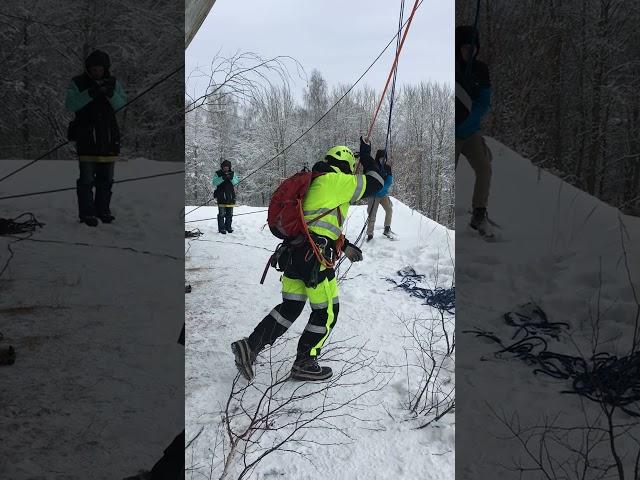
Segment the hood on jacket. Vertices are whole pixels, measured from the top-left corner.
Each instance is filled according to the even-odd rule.
[[[463,25],[456,27],[455,36],[456,59],[462,59],[461,55],[460,50],[463,45],[470,45],[472,44],[476,46],[477,50],[476,57],[480,51],[480,44],[479,33],[475,27],[471,25]]]

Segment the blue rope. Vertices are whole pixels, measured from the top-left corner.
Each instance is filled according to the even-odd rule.
[[[391,155],[391,135],[390,137],[391,130],[392,114],[394,102],[397,73],[399,57],[394,71],[390,96],[390,101],[389,112],[385,142],[385,149],[386,155],[382,162],[382,166]],[[396,49],[396,57],[400,47],[402,26],[403,22],[404,0],[401,0],[400,12],[398,26],[398,31]]]
[[[435,289],[430,289],[418,286],[418,282],[423,281],[426,275],[416,273],[413,267],[406,267],[396,273],[402,278],[400,282],[390,278],[386,278],[386,281],[394,284],[396,288],[401,288],[410,294],[410,296],[424,300],[424,304],[438,309],[442,313],[455,314],[455,287],[445,288],[436,287]]]

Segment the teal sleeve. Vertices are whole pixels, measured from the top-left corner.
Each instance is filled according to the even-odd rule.
[[[127,97],[125,92],[120,81],[116,79],[113,96],[110,98],[110,102],[114,110],[118,110],[126,105],[127,101]]]
[[[214,175],[212,179],[212,183],[214,187],[216,187],[220,185],[223,181],[222,177],[218,176],[219,175]]]
[[[87,90],[80,92],[77,87],[74,81],[72,81],[69,86],[66,93],[65,106],[68,110],[72,112],[76,112],[81,109],[88,104],[92,100]]]
[[[239,180],[237,176],[234,171],[234,175],[231,181],[234,186],[238,184],[239,182]]]

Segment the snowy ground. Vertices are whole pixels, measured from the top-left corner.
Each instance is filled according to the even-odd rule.
[[[331,346],[367,344],[366,358],[373,360],[372,366],[351,375],[346,383],[357,383],[377,375],[384,386],[363,398],[366,408],[345,411],[361,419],[340,417],[333,424],[348,433],[350,439],[331,430],[312,429],[307,432],[307,440],[328,444],[295,444],[287,446],[296,452],[276,452],[264,458],[248,478],[325,479],[343,480],[366,479],[454,479],[454,414],[447,415],[440,422],[422,430],[413,430],[420,422],[410,417],[402,406],[407,394],[404,348],[409,346],[399,318],[440,318],[437,312],[401,290],[392,290],[383,277],[395,277],[396,271],[408,265],[427,275],[425,287],[450,287],[453,282],[455,246],[454,233],[394,200],[394,230],[401,238],[393,243],[381,236],[382,211],[379,215],[375,239],[363,247],[364,261],[353,265],[340,287],[340,315],[325,352],[331,353]],[[231,342],[250,333],[259,320],[281,301],[279,274],[271,268],[264,285],[258,284],[265,264],[277,241],[265,227],[266,213],[260,208],[236,207],[233,233],[225,236],[218,233],[215,219],[186,224],[187,229],[198,228],[205,234],[198,239],[185,239],[186,263],[186,281],[194,290],[186,296],[187,343],[186,348],[186,442],[202,432],[186,452],[187,479],[219,478],[222,451],[214,448],[221,438],[220,419],[236,373],[230,349]],[[298,336],[305,326],[310,312],[308,305],[281,342],[273,350],[285,357],[294,354]],[[351,207],[346,235],[353,240],[363,226],[366,206]],[[344,385],[333,389],[329,396],[334,403],[361,392],[366,386]],[[255,384],[270,384],[268,352],[259,357]],[[204,207],[187,216],[187,220],[216,217],[217,207]],[[297,403],[298,413],[317,408],[319,400],[316,396]],[[330,364],[335,372],[343,369],[350,352],[341,352]],[[288,393],[299,387],[303,393],[315,387],[288,381],[280,392]],[[281,432],[267,431],[259,440],[263,447],[281,436]],[[238,478],[239,458],[234,464],[230,478]],[[285,370],[290,367],[291,359],[282,362]],[[274,423],[289,421],[286,415]],[[310,455],[312,462],[300,456]]]
[[[522,427],[543,424],[543,415],[558,416],[559,424],[568,427],[586,425],[579,397],[559,393],[571,386],[570,382],[532,374],[533,368],[517,360],[496,360],[492,354],[499,348],[489,341],[460,333],[464,329],[479,328],[491,331],[508,340],[515,331],[504,323],[501,315],[518,305],[533,300],[540,304],[552,322],[569,322],[572,334],[551,344],[551,350],[565,354],[590,356],[592,351],[592,321],[600,310],[599,342],[595,351],[624,355],[630,352],[636,308],[624,263],[620,229],[620,218],[626,227],[625,246],[636,289],[639,281],[640,249],[640,218],[620,217],[618,211],[537,168],[498,142],[488,140],[494,155],[490,216],[503,227],[496,243],[487,243],[479,239],[466,227],[474,174],[462,157],[457,172],[457,277],[458,351],[456,368],[458,402],[456,415],[459,431],[457,442],[459,464],[458,479],[494,478],[545,478],[540,471],[519,472],[507,469],[519,462],[528,469],[534,464],[515,439],[506,439],[508,432],[491,412],[489,407],[509,415],[518,414]],[[623,436],[616,440],[629,478],[639,446],[627,449],[631,438]],[[592,461],[597,458],[613,461],[606,441],[593,452]],[[562,463],[569,458],[567,450],[555,444],[550,454]],[[593,420],[600,410],[587,401],[586,413]],[[616,414],[616,423],[634,421],[631,417]],[[578,478],[569,474],[560,478]],[[618,478],[616,470],[608,472]]]
[[[0,368],[0,479],[117,479],[153,465],[183,425],[183,347],[176,342],[183,323],[182,259],[180,206],[182,202],[182,176],[176,175],[114,186],[112,207],[117,223],[90,228],[77,222],[75,191],[0,201],[0,217],[12,218],[28,210],[46,225],[32,236],[33,240],[89,243],[100,247],[23,241],[12,244],[15,256],[0,280],[0,331],[6,336],[0,345],[14,344],[17,354],[16,364]],[[77,161],[42,161],[0,184],[0,196],[76,185]],[[116,179],[180,170],[183,165],[133,159],[116,165]],[[2,161],[0,176],[26,163],[19,161]],[[0,265],[8,258],[7,243],[12,240],[0,236]],[[150,254],[108,247],[130,247]]]

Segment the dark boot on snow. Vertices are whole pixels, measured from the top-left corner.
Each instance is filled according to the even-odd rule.
[[[321,367],[314,356],[309,358],[296,359],[292,367],[291,376],[293,379],[310,381],[319,381],[329,379],[332,375],[332,369],[329,367]]]
[[[231,348],[235,358],[235,362],[236,366],[243,377],[250,381],[254,378],[253,365],[255,362],[257,354],[252,351],[246,338],[244,338],[231,344]]]
[[[367,242],[373,239],[373,234],[368,234],[366,240]]]
[[[100,216],[99,217],[99,218],[102,222],[103,223],[107,224],[111,223],[115,220],[115,216],[114,216],[109,212],[98,215]]]
[[[493,230],[488,220],[488,216],[486,208],[474,208],[473,211],[471,220],[469,225],[472,229],[477,230],[479,234],[483,237],[488,238],[492,238],[494,235]]]
[[[98,219],[94,216],[86,216],[80,218],[80,221],[85,224],[92,227],[96,227],[98,224]]]
[[[4,347],[0,348],[0,365],[14,365],[16,356],[14,346],[10,346],[8,347]]]

